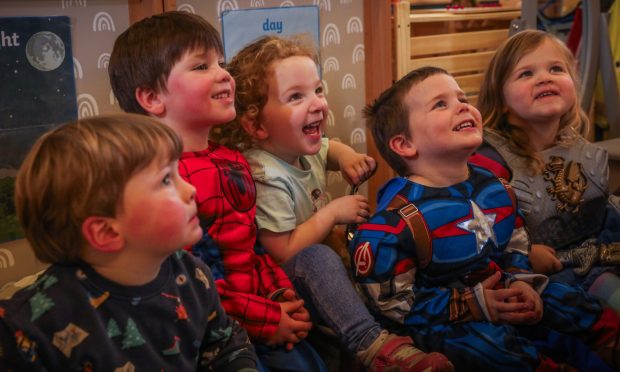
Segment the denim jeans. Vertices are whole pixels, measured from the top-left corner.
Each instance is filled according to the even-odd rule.
[[[345,268],[339,256],[329,247],[321,244],[317,244],[306,248],[284,264],[283,268],[291,279],[300,297],[304,299],[305,305],[311,315],[313,322],[326,325],[336,333],[340,341],[353,353],[366,349],[379,335],[381,328],[370,313],[352,285]]]

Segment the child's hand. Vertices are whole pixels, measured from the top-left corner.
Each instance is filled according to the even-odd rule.
[[[523,290],[523,296],[511,299],[509,301],[527,303],[529,310],[524,312],[527,316],[522,319],[520,323],[511,323],[514,324],[525,324],[530,325],[538,323],[542,319],[543,313],[543,304],[539,294],[527,283],[523,281],[515,281],[510,286],[510,288],[519,288]]]
[[[493,289],[501,277],[501,273],[497,272],[482,282],[484,290],[484,296],[491,323],[529,324],[525,322],[532,320],[536,316],[532,305],[523,300],[526,295],[524,289],[519,286],[503,289]]]
[[[294,320],[310,322],[310,315],[307,309],[303,305],[294,312],[289,314]],[[284,300],[289,301],[294,301],[298,299],[295,293],[292,289],[286,289],[281,295]],[[297,336],[300,340],[305,338],[308,336],[308,332],[304,331],[296,333]],[[288,343],[287,348],[288,350]],[[292,349],[292,343],[291,346]]]
[[[376,167],[376,161],[371,157],[367,155],[354,152],[353,154],[341,157],[339,161],[339,166],[344,178],[349,184],[354,185],[360,184],[369,178],[373,174]]]
[[[303,308],[303,300],[296,300],[294,301],[288,301],[280,303],[281,309],[281,318],[276,333],[267,341],[267,345],[280,345],[285,344],[286,350],[292,350],[293,346],[301,340],[297,334],[307,334],[310,330],[313,324],[309,321],[297,320],[289,315],[298,312],[300,308]]]
[[[539,274],[551,274],[559,271],[563,269],[563,265],[557,258],[555,255],[555,251],[553,248],[546,245],[538,244],[533,244],[529,253],[529,259],[532,266],[533,272]]]
[[[334,224],[347,224],[354,223],[359,224],[367,221],[370,214],[366,196],[355,194],[357,195],[349,195],[337,198],[333,200],[323,208],[318,210],[321,213],[330,213],[334,219]]]

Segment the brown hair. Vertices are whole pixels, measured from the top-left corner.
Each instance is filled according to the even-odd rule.
[[[249,44],[236,54],[228,65],[227,69],[236,82],[235,106],[237,115],[233,121],[218,128],[212,134],[212,139],[228,147],[242,151],[252,147],[253,141],[240,124],[241,118],[246,117],[258,120],[266,103],[269,89],[267,82],[268,78],[273,72],[272,66],[273,62],[296,56],[306,56],[310,58],[318,65],[319,59],[314,47],[302,36],[285,39],[274,36],[264,36]]]
[[[411,134],[409,131],[409,109],[405,103],[405,98],[411,88],[431,76],[438,74],[443,74],[450,75],[447,71],[441,68],[429,66],[425,66],[411,71],[383,92],[380,95],[371,105],[367,105],[363,110],[363,114],[366,119],[366,124],[372,134],[376,146],[382,156],[392,169],[402,176],[409,175],[409,170],[406,164],[400,155],[396,154],[389,146],[389,140],[395,136],[401,134],[405,134],[408,138]]]
[[[491,60],[484,77],[478,101],[478,107],[483,118],[483,125],[486,129],[494,132],[506,139],[510,150],[525,159],[529,169],[537,173],[542,169],[542,161],[530,146],[527,134],[521,129],[508,122],[505,117],[507,106],[503,93],[503,89],[510,74],[522,57],[535,49],[548,39],[558,48],[567,65],[569,75],[575,83],[577,93],[579,89],[579,81],[575,58],[563,42],[553,35],[540,30],[524,30],[512,36],[500,46]],[[571,145],[578,137],[586,135],[589,121],[587,115],[581,108],[581,99],[578,93],[575,105],[560,118],[560,126],[556,138],[556,143],[563,145]]]
[[[166,162],[178,159],[182,151],[182,142],[170,128],[147,116],[132,114],[117,114],[83,119],[60,126],[43,135],[34,145],[26,157],[18,172],[15,188],[15,202],[18,217],[27,238],[39,260],[50,263],[76,262],[81,248],[85,246],[85,241],[81,233],[81,225],[88,216],[100,216],[113,217],[122,201],[125,185],[132,176],[155,161]]]
[[[172,68],[186,53],[196,50],[209,51],[215,49],[220,55],[224,52],[218,31],[203,18],[197,15],[184,12],[172,11],[146,18],[132,25],[117,38],[114,44],[109,63],[108,72],[111,85],[114,93],[122,109],[127,112],[147,114],[135,98],[136,88],[144,88],[160,92],[166,92],[166,82]]]

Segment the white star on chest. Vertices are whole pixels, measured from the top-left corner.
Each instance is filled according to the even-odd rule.
[[[477,252],[480,253],[487,242],[489,240],[493,241],[493,243],[497,244],[495,233],[493,228],[497,214],[495,213],[484,214],[477,204],[470,200],[473,216],[471,219],[458,223],[457,227],[474,234],[476,238]]]

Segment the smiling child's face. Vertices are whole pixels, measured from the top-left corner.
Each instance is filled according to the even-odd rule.
[[[268,151],[291,164],[297,164],[300,156],[315,154],[320,150],[324,126],[327,119],[328,107],[321,81],[318,74],[317,67],[311,58],[303,56],[294,56],[272,62],[271,73],[268,78],[268,94],[267,101],[259,118],[260,124],[267,134],[267,139],[260,145]]]
[[[463,92],[454,78],[449,75],[439,73],[428,77],[412,87],[405,97],[405,103],[408,109],[410,141],[415,148],[418,155],[435,159],[461,151],[466,157],[482,143],[482,133],[481,116],[478,110],[468,102]]]

